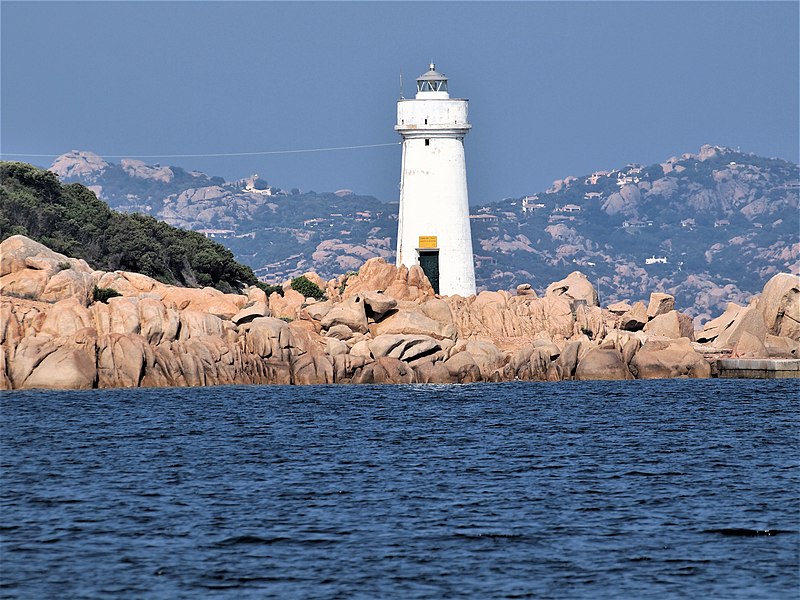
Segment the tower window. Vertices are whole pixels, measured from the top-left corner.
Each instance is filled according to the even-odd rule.
[[[426,124],[428,124],[428,120],[427,117],[424,121],[424,124],[428,125]]]
[[[425,146],[429,146],[430,144],[430,139],[427,139],[426,137],[425,142]]]
[[[444,92],[448,91],[447,84],[447,80],[417,80],[417,92]]]

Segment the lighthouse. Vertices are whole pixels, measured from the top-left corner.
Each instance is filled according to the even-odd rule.
[[[446,77],[435,70],[435,64],[430,64],[429,70],[417,79],[417,91],[414,99],[399,99],[397,106],[397,122],[395,129],[402,138],[402,158],[396,264],[408,266],[419,265],[427,275],[435,291],[440,294],[468,296],[476,293],[469,212],[464,145],[464,137],[472,127],[468,121],[468,99],[450,99]]]

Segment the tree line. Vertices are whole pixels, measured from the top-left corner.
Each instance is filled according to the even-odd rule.
[[[113,211],[90,190],[79,183],[62,184],[54,174],[26,163],[14,162],[0,162],[0,241],[17,234],[24,235],[68,256],[85,260],[95,269],[108,271],[121,270],[141,273],[168,284],[193,287],[212,286],[226,293],[240,290],[243,286],[259,284],[251,268],[237,262],[230,250],[199,233],[175,228],[150,216],[135,213],[127,214]]]

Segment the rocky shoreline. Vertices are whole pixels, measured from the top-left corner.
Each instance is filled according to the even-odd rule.
[[[191,386],[228,384],[457,383],[511,381],[612,380],[713,376],[716,359],[732,357],[800,358],[800,276],[776,274],[746,307],[730,303],[724,313],[695,332],[691,318],[675,309],[673,296],[655,291],[647,301],[599,306],[597,294],[589,280],[578,271],[549,286],[541,298],[526,284],[512,292],[484,292],[467,298],[436,296],[420,268],[397,268],[378,258],[367,261],[358,272],[325,282],[311,272],[307,276],[327,292],[325,302],[306,298],[286,284],[283,296],[253,287],[242,294],[225,294],[211,288],[176,288],[137,273],[94,271],[85,261],[68,258],[20,235],[0,243],[0,389],[71,389]],[[104,302],[92,301],[95,287],[114,289],[121,295]]]

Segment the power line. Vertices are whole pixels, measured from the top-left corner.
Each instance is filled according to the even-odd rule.
[[[103,158],[193,158],[216,157],[249,156],[304,153],[360,149],[393,146],[401,144],[403,142],[392,142],[392,143],[331,147],[303,149],[245,152],[219,153],[187,154],[155,154],[147,155],[135,154],[115,155],[97,154]],[[58,157],[65,153],[40,154],[24,153],[0,152],[0,156],[29,157]]]

